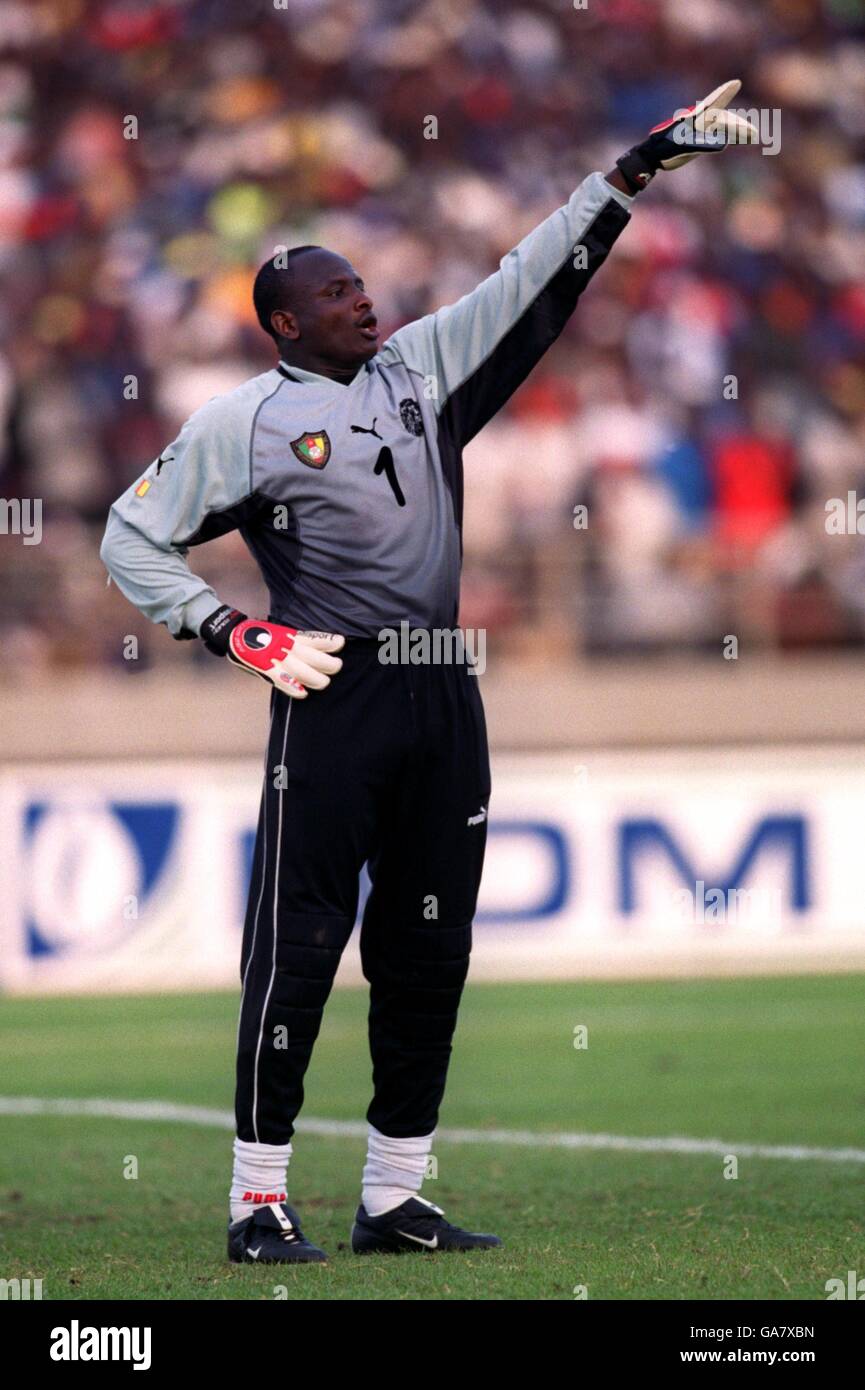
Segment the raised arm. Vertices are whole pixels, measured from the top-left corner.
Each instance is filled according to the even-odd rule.
[[[468,442],[511,396],[562,330],[579,297],[628,222],[633,198],[662,170],[674,170],[701,154],[717,152],[731,143],[755,143],[759,133],[744,115],[727,109],[742,85],[736,78],[720,85],[708,96],[657,125],[643,141],[622,155],[611,175],[591,174],[580,184],[566,204],[541,223],[501,261],[499,270],[459,301],[398,330],[382,348],[383,361],[390,354],[429,381],[425,387],[458,447]]]
[[[384,363],[390,355],[429,380],[429,392],[439,414],[447,412],[449,423],[460,445],[469,441],[510,397],[561,332],[578,299],[628,221],[633,197],[612,186],[600,173],[593,173],[580,184],[567,203],[543,221],[501,260],[499,269],[457,302],[398,330],[381,349]]]

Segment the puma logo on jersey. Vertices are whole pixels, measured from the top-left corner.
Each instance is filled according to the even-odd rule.
[[[467,824],[469,827],[477,825],[484,822],[487,817],[487,808],[482,805],[478,814],[468,817]]]
[[[373,420],[372,428],[368,428],[355,425],[351,425],[350,429],[352,433],[367,433],[373,435],[381,440],[382,436],[377,431],[375,427],[377,422],[377,415]]]

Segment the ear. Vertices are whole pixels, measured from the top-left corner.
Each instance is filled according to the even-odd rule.
[[[292,312],[284,310],[277,310],[272,312],[270,322],[274,331],[279,337],[291,340],[297,340],[300,336],[300,329],[296,317]]]

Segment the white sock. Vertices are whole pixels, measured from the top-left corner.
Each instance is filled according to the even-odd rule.
[[[286,1182],[288,1165],[292,1150],[291,1143],[276,1145],[243,1141],[235,1137],[234,1151],[233,1177],[230,1192],[230,1215],[232,1223],[250,1216],[263,1204],[286,1201]]]
[[[418,1195],[425,1173],[435,1131],[425,1136],[396,1138],[385,1135],[369,1124],[367,1160],[363,1171],[362,1204],[371,1216],[381,1215]]]

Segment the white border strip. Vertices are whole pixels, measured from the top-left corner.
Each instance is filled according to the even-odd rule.
[[[273,934],[272,949],[272,967],[267,990],[263,1003],[254,1063],[251,1115],[255,1141],[259,1142],[258,1116],[260,1056],[266,1017],[275,978],[276,967],[278,917],[278,898],[281,869],[281,846],[283,819],[283,788],[279,787],[278,792],[277,836],[274,861],[274,888],[272,930]],[[262,884],[256,916],[255,930],[257,934],[258,915],[268,870],[266,829],[269,812],[266,780],[272,773],[268,767],[265,776],[265,786],[263,796],[263,819],[265,830],[262,870]],[[282,750],[279,767],[284,772],[287,741],[293,702],[291,697],[287,697],[289,706],[285,712],[285,724]],[[254,957],[255,939],[253,935],[246,975]],[[241,1033],[238,1027],[238,1040]],[[244,978],[244,994],[246,985]]]
[[[865,1150],[854,1148],[835,1149],[792,1145],[766,1145],[684,1137],[639,1137],[584,1133],[549,1133],[518,1130],[443,1128],[436,1131],[436,1141],[542,1148],[724,1156],[865,1164]],[[234,1112],[158,1101],[131,1101],[0,1096],[0,1115],[57,1115],[183,1123],[235,1132]],[[311,1117],[298,1119],[298,1132],[328,1137],[366,1139],[368,1132],[367,1122],[331,1120]]]

